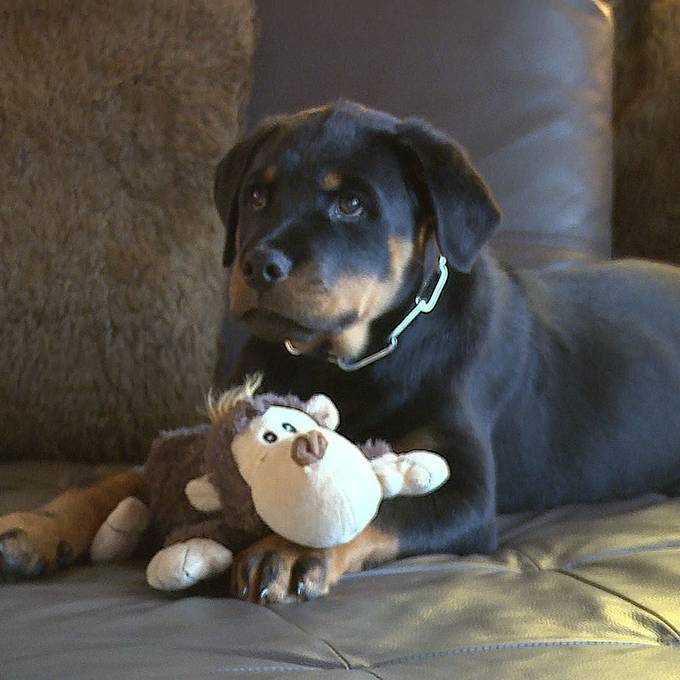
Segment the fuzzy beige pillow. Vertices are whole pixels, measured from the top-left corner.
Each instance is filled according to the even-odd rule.
[[[210,382],[223,285],[221,254],[222,233],[211,199],[213,168],[238,133],[249,89],[254,38],[253,0],[127,0],[109,3],[98,0],[9,0],[0,11],[0,439],[0,457],[42,457],[100,461],[142,459],[151,438],[160,428],[194,423],[200,418],[197,409]]]

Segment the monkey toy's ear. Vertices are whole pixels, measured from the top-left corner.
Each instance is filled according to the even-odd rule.
[[[196,510],[207,513],[214,512],[222,509],[222,504],[218,492],[216,488],[209,479],[208,475],[204,475],[188,482],[185,488],[185,493],[190,503]]]
[[[327,396],[323,394],[315,394],[305,404],[304,410],[322,426],[328,429],[333,430],[337,429],[339,422],[339,413],[337,408],[331,399]]]

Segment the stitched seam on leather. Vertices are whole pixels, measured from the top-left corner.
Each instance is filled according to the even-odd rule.
[[[672,541],[670,542],[654,544],[649,546],[643,546],[615,549],[600,552],[575,560],[568,562],[561,566],[562,569],[569,569],[578,566],[613,557],[618,557],[630,555],[641,554],[648,552],[661,551],[676,549],[680,549],[680,541]]]
[[[553,571],[574,579],[581,583],[616,597],[636,608],[644,612],[666,627],[676,643],[680,641],[680,631],[671,623],[662,616],[627,596],[606,586],[599,584],[579,575],[560,569],[556,569]],[[662,640],[658,640],[662,644],[667,645],[670,641]]]
[[[433,658],[467,654],[472,654],[502,651],[538,648],[583,647],[636,647],[645,648],[661,646],[650,643],[616,641],[571,640],[573,641],[537,642],[503,643],[456,648],[448,650],[410,655],[375,663],[372,667],[379,667]]]
[[[357,579],[363,579],[373,576],[380,577],[384,576],[410,574],[432,574],[471,571],[489,573],[500,573],[504,572],[521,573],[521,570],[508,567],[504,565],[484,565],[473,562],[453,562],[449,564],[423,566],[382,568],[371,569],[359,572],[350,572],[343,575],[341,581]]]
[[[509,548],[511,550],[524,559],[537,571],[545,571],[540,565],[533,557],[526,553],[516,548]]]
[[[313,636],[298,624],[285,618],[283,615],[273,609],[266,610],[273,614],[288,624],[296,628],[306,635],[320,641],[327,646],[330,650],[337,658],[343,666],[345,670],[349,670],[351,666],[350,662],[344,658],[342,654],[335,649],[329,642],[322,638]]]
[[[218,669],[217,672],[222,673],[258,673],[267,672],[290,673],[307,673],[311,671],[320,672],[325,672],[337,670],[337,669],[324,668],[301,666],[295,668],[279,666],[247,667],[226,667]],[[363,667],[354,667],[346,669],[354,674],[365,673],[380,680],[385,680],[373,670],[365,666]]]
[[[264,666],[262,667],[225,667],[216,670],[221,673],[229,673],[236,672],[245,673],[252,672],[250,673],[261,672],[286,672],[295,673],[308,672],[311,670],[322,671],[327,669],[312,667],[296,667],[296,668],[277,666]]]
[[[344,656],[332,645],[326,640],[322,638],[319,638],[323,643],[327,645],[330,650],[337,656],[344,665],[346,669],[350,669],[352,666],[350,662],[344,658]]]

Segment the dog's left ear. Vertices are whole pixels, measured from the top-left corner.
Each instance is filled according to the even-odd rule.
[[[239,218],[238,204],[239,192],[244,176],[252,158],[262,142],[279,127],[279,120],[274,118],[268,120],[246,138],[234,145],[218,165],[215,172],[214,193],[215,205],[226,230],[226,239],[223,257],[223,265],[228,268],[233,262],[235,255],[236,232]]]
[[[500,212],[487,186],[458,146],[444,134],[419,119],[406,119],[396,125],[397,138],[415,164],[415,176],[421,184],[436,224],[436,235],[440,250],[452,267],[459,271],[469,272],[475,259],[483,245],[488,241],[500,222]]]

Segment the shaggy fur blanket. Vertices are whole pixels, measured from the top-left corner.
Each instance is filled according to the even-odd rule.
[[[238,132],[249,91],[254,40],[254,12],[252,0],[126,0],[118,3],[95,0],[8,0],[0,12],[0,292],[0,457],[54,457],[102,461],[144,459],[151,439],[161,428],[196,422],[204,388],[210,384],[222,299],[221,230],[212,204],[211,189],[214,167],[221,153],[232,144]]]

